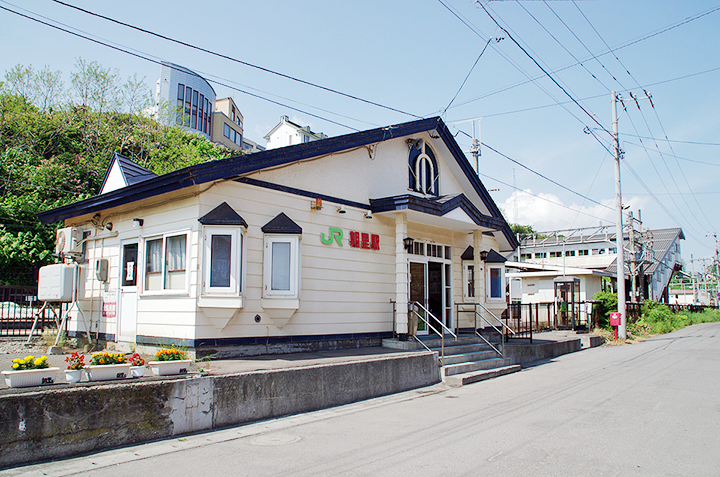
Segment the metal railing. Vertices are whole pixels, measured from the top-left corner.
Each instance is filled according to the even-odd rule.
[[[515,335],[515,331],[506,324],[491,311],[480,303],[456,303],[456,315],[458,318],[460,313],[473,313],[473,328],[476,336],[480,338],[497,353],[503,358],[505,354],[506,329],[511,334]],[[478,321],[478,317],[498,333],[500,337],[500,351],[487,339],[479,332]],[[482,313],[478,312],[478,307],[480,307],[496,321],[494,323],[487,319]],[[472,307],[472,309],[460,309],[460,307]]]
[[[415,316],[416,317],[424,322],[428,329],[439,335],[441,339],[441,365],[444,365],[444,359],[445,355],[444,351],[445,333],[446,332],[457,340],[457,335],[440,320],[431,313],[428,309],[418,302],[408,302],[408,309],[409,317]],[[420,343],[426,350],[431,351],[429,347],[424,342],[417,337],[416,328],[414,325],[409,328],[414,332],[412,334],[416,341]],[[436,323],[440,325],[440,331],[434,326],[429,318],[431,318]],[[420,312],[416,309],[420,309],[424,314]]]
[[[59,304],[49,304],[38,301],[36,297],[37,291],[36,287],[2,286],[0,288],[0,336],[28,336],[33,331],[40,333],[49,327],[58,327],[58,318],[61,309]],[[33,325],[37,317],[35,330],[33,330]]]

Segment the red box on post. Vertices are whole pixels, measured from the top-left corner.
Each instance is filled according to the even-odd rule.
[[[610,313],[610,325],[613,326],[620,326],[621,324],[621,313],[619,312],[612,312],[614,313]]]

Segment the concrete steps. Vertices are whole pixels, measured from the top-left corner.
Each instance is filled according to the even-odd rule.
[[[521,369],[521,365],[513,365],[469,373],[444,377],[443,382],[451,386],[457,387],[497,377],[499,376],[516,372]]]
[[[461,386],[519,371],[522,368],[518,365],[511,365],[512,360],[508,358],[502,358],[491,348],[477,337],[459,337],[459,340],[445,339],[445,355],[443,365],[441,369],[443,382],[452,386]],[[441,355],[441,340],[437,339],[423,340],[431,349]]]

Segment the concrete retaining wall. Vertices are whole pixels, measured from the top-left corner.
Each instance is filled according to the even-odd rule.
[[[563,341],[547,341],[533,340],[532,344],[517,343],[512,341],[506,344],[505,351],[505,357],[511,359],[513,364],[526,364],[539,360],[548,359],[565,354],[581,350],[581,341],[578,337],[577,339],[570,339]]]
[[[40,391],[17,391],[0,396],[0,468],[59,458],[186,433],[223,427],[330,407],[434,384],[441,381],[436,353],[424,352],[369,360],[216,376],[192,376],[180,379],[85,386],[60,386]]]

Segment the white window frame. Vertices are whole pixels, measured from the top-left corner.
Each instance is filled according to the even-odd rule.
[[[474,285],[477,278],[477,274],[474,269],[475,265],[473,261],[463,261],[463,301],[469,303],[474,302],[475,298],[475,294]],[[473,269],[473,281],[472,294],[469,293],[470,277],[470,270],[471,266]]]
[[[190,245],[191,233],[187,229],[186,231],[179,231],[149,236],[142,238],[142,251],[138,251],[142,258],[142,271],[141,294],[145,296],[158,295],[187,295],[189,290],[190,270]],[[185,235],[185,283],[183,288],[171,289],[166,287],[166,265],[167,243],[168,239],[174,237]],[[162,285],[160,289],[155,289],[151,290],[147,288],[147,243],[154,240],[162,240],[162,261],[161,265]]]
[[[205,226],[203,229],[203,255],[204,259],[203,274],[203,282],[202,295],[211,295],[240,296],[243,294],[243,276],[245,268],[245,264],[244,260],[245,254],[245,242],[243,232],[239,227],[215,226]],[[212,235],[230,235],[231,239],[230,285],[227,287],[211,287],[212,259]]]
[[[494,265],[486,264],[486,298],[487,302],[495,302],[497,303],[506,301],[505,296],[505,269],[504,265]],[[491,293],[492,293],[492,285],[491,276],[492,270],[500,270],[500,297],[493,297]]]
[[[264,245],[264,276],[263,296],[269,298],[286,298],[295,299],[299,298],[300,265],[299,242],[299,237],[294,235],[277,235],[273,234],[265,236]],[[289,290],[272,290],[272,245],[275,243],[290,243],[290,251]]]

